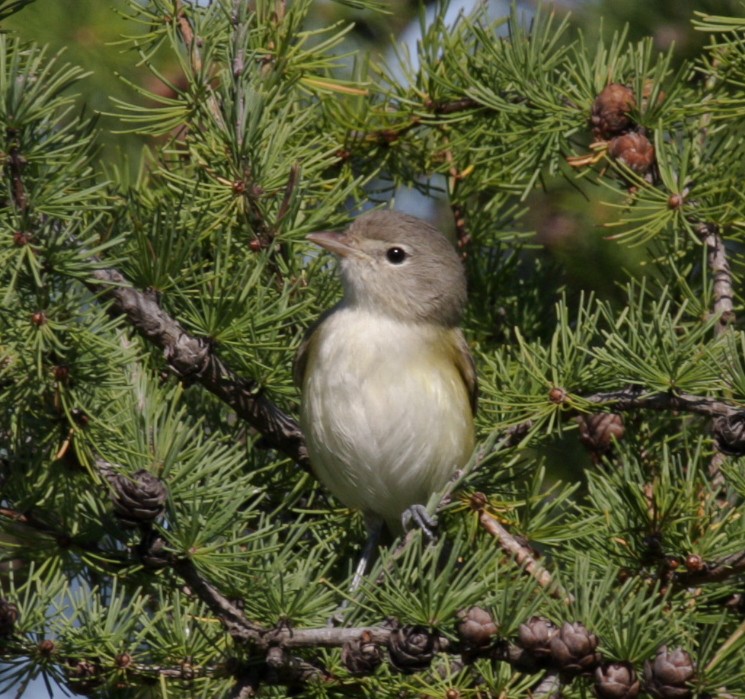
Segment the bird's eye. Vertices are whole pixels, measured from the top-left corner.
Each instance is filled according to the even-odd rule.
[[[404,249],[399,247],[390,247],[386,252],[386,256],[387,260],[393,264],[402,264],[408,255]]]

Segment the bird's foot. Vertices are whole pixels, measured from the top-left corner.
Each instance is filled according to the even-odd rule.
[[[434,541],[436,538],[435,530],[438,522],[436,517],[429,514],[425,506],[420,504],[414,504],[405,510],[401,516],[401,520],[404,531],[408,531],[414,528],[420,529],[428,541]]]
[[[340,627],[344,624],[344,619],[348,606],[348,600],[344,600],[337,608],[327,622],[327,626],[331,628],[336,627]]]

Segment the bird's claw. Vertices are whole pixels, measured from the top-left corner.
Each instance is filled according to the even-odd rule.
[[[434,541],[436,537],[435,530],[438,522],[436,517],[429,514],[425,506],[420,504],[414,504],[405,510],[401,516],[401,520],[404,531],[408,531],[414,528],[420,529],[429,542]]]

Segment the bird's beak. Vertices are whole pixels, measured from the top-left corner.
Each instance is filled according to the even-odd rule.
[[[318,232],[307,235],[307,239],[325,249],[341,257],[345,257],[355,252],[356,248],[349,244],[349,240],[345,234],[336,232]]]

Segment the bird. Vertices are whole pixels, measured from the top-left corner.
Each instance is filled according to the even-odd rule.
[[[316,232],[306,238],[338,257],[344,297],[308,329],[296,357],[293,374],[300,389],[300,423],[306,442],[312,470],[325,487],[344,505],[362,512],[369,536],[360,567],[365,567],[385,524],[392,535],[400,535],[412,517],[426,529],[433,521],[426,516],[426,502],[470,459],[474,446],[474,418],[477,406],[476,367],[460,326],[467,298],[465,271],[460,257],[447,237],[427,221],[394,210],[378,209],[359,215],[344,232]]]

